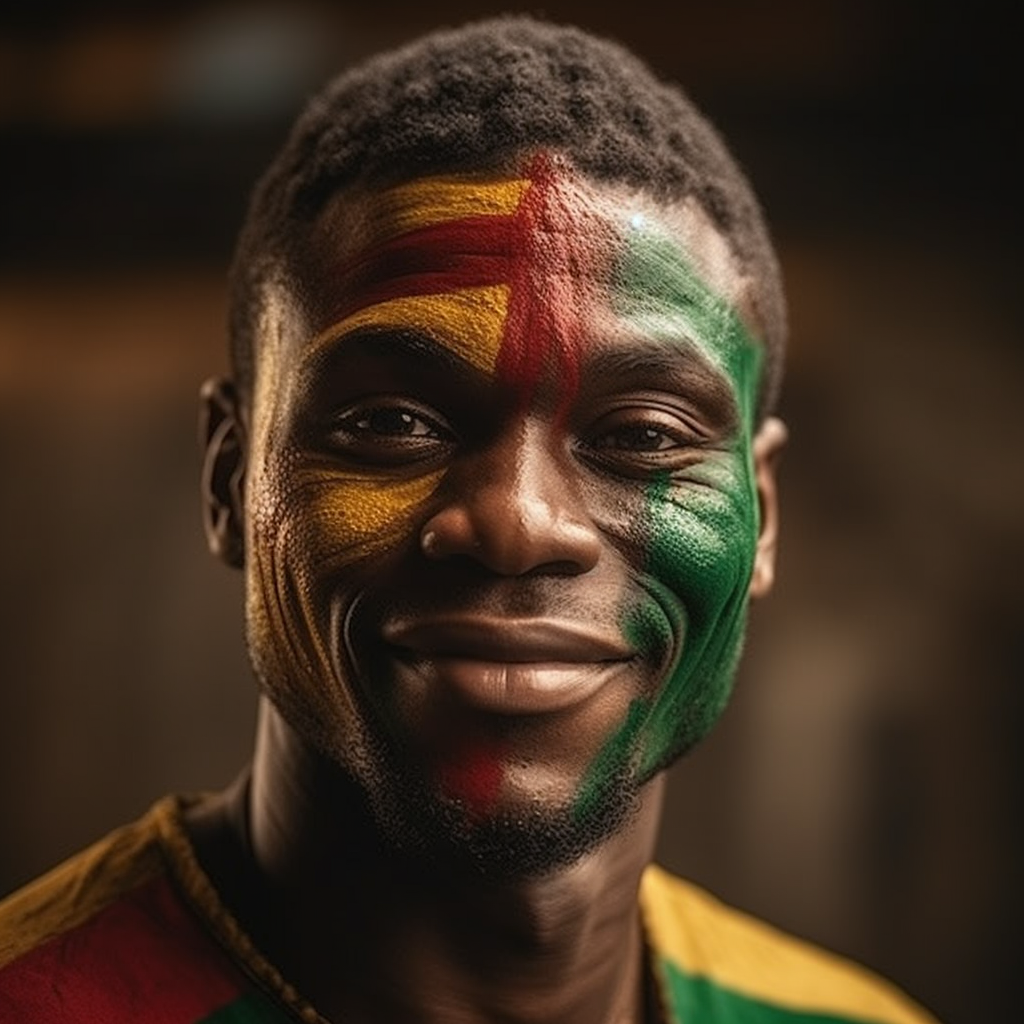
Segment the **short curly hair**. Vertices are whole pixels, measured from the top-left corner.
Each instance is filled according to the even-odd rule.
[[[232,367],[242,392],[251,388],[260,315],[265,288],[329,198],[345,187],[370,184],[381,187],[425,175],[497,168],[517,154],[547,146],[564,154],[583,173],[598,181],[623,183],[642,188],[662,202],[694,197],[729,241],[742,268],[756,283],[754,299],[766,355],[758,411],[762,417],[774,406],[780,384],[787,329],[785,301],[779,268],[758,200],[718,134],[679,88],[658,80],[640,60],[621,46],[570,26],[559,26],[524,16],[507,16],[431,33],[399,49],[382,53],[342,73],[311,101],[296,122],[284,146],[256,186],[238,242],[230,278],[229,321]]]

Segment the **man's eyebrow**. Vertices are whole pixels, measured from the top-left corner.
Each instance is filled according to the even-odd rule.
[[[408,328],[400,329],[367,326],[327,339],[311,353],[303,368],[303,375],[314,375],[349,356],[370,357],[382,360],[403,361],[414,363],[424,369],[432,365],[448,373],[463,375],[477,374],[481,372],[477,366],[426,332]]]
[[[739,409],[735,386],[728,376],[705,356],[697,345],[684,339],[668,341],[638,341],[632,339],[620,347],[597,352],[589,362],[589,374],[605,388],[651,387],[653,381],[657,388],[695,397],[712,416],[716,425],[724,429],[733,429],[739,424]]]
[[[314,362],[322,349],[335,348],[344,340],[367,334],[375,336],[406,335],[427,339],[481,372],[493,374],[504,335],[508,306],[508,286],[499,285],[464,289],[436,294],[418,294],[402,295],[364,308],[326,328],[310,341],[307,348],[308,357]]]

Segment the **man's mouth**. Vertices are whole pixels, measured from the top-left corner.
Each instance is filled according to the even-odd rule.
[[[637,654],[621,636],[589,625],[558,619],[496,619],[473,616],[395,620],[384,625],[382,635],[392,652],[400,675],[412,675],[411,682],[443,691],[478,709],[503,714],[534,714],[564,710],[590,698],[630,663]]]

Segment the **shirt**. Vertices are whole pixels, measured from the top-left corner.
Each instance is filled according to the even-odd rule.
[[[115,832],[0,903],[0,1024],[295,1024],[325,1024],[325,1020],[260,952],[222,902],[200,865],[181,820],[190,798],[171,796],[159,801],[142,819]],[[638,898],[663,1024],[934,1024],[933,1019],[891,985],[867,971],[729,907],[697,887],[651,865],[643,876]]]

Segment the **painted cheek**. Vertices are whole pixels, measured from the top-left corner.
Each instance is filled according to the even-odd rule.
[[[284,525],[301,538],[306,559],[320,571],[330,571],[384,552],[406,538],[413,527],[416,512],[437,486],[442,474],[437,472],[406,480],[382,480],[379,474],[366,474],[308,471],[298,476],[288,500],[290,510]]]
[[[639,519],[647,536],[646,564],[639,579],[642,595],[623,611],[622,632],[648,665],[661,665],[663,673],[656,691],[634,699],[624,721],[604,745],[584,778],[575,810],[582,816],[617,775],[631,766],[645,780],[703,737],[718,718],[727,700],[744,633],[747,588],[753,562],[753,546],[757,531],[756,497],[746,465],[746,452],[722,454],[721,463],[707,474],[716,478],[718,488],[660,480],[649,486]]]
[[[732,384],[739,420],[736,447],[711,453],[680,482],[660,481],[649,487],[644,521],[649,538],[647,577],[662,587],[660,604],[681,642],[681,654],[654,703],[644,738],[640,769],[646,778],[703,738],[721,715],[728,700],[745,633],[748,591],[759,529],[759,508],[750,443],[761,361],[761,352],[733,315],[718,331],[715,353]]]
[[[624,721],[614,734],[603,746],[584,776],[572,808],[574,819],[579,823],[586,822],[599,804],[602,798],[614,781],[635,759],[635,751],[649,715],[650,701],[638,698],[631,701]]]
[[[329,729],[331,737],[348,736],[360,720],[346,679],[338,679],[335,666],[346,666],[339,626],[330,619],[336,596],[347,607],[357,590],[343,574],[398,547],[415,529],[418,509],[438,484],[440,472],[411,480],[383,481],[376,477],[305,469],[292,475],[281,499],[256,506],[248,591],[249,630],[258,675],[289,708],[317,729]]]
[[[596,760],[589,776],[593,779],[615,749],[618,761],[637,763],[641,778],[647,778],[703,737],[719,717],[727,701],[744,634],[748,588],[759,525],[750,441],[762,353],[728,304],[705,286],[673,240],[648,229],[648,223],[637,219],[628,226],[613,285],[613,309],[632,330],[651,338],[691,346],[731,383],[738,414],[736,447],[711,451],[679,481],[667,477],[650,483],[638,522],[647,539],[647,555],[640,581],[646,596],[624,611],[623,632],[651,664],[668,655],[671,665],[655,696],[642,698]]]
[[[694,745],[714,724],[727,702],[744,633],[748,588],[757,533],[757,508],[752,486],[743,486],[748,477],[742,453],[737,453],[736,488],[723,491],[665,485],[653,487],[648,500],[648,528],[650,532],[649,578],[662,586],[656,590],[664,617],[671,621],[682,642],[681,655],[654,702],[645,731],[641,770],[646,776],[664,765],[677,753]]]

